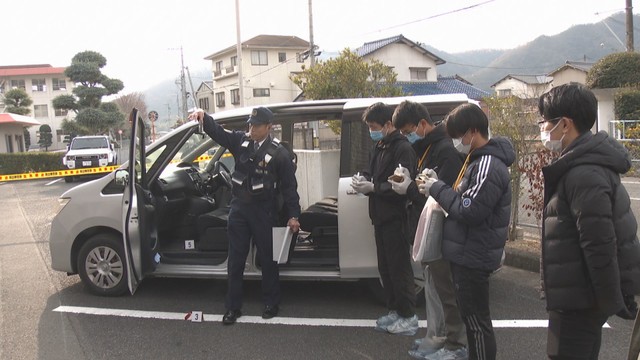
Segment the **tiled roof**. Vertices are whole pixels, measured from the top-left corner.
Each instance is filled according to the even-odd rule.
[[[265,35],[259,35],[241,43],[243,48],[269,48],[267,47],[280,48],[305,49],[311,46],[309,42],[295,36]],[[223,54],[236,49],[236,45],[232,45],[222,50],[205,57],[205,60],[211,60],[219,55]]]
[[[64,74],[65,67],[53,67],[47,64],[42,64],[40,65],[27,65],[5,66],[0,66],[0,76],[3,77],[14,76],[37,75],[60,74]]]
[[[0,113],[0,124],[9,123],[15,123],[25,125],[40,125],[40,122],[31,117],[16,114],[10,113]]]
[[[533,85],[547,84],[551,82],[553,78],[546,75],[525,75],[513,74],[509,74],[504,77],[492,85],[490,87],[495,87],[499,83],[505,80],[512,78],[520,81],[526,84]]]
[[[425,95],[446,94],[465,93],[470,99],[479,100],[492,94],[475,87],[469,83],[461,80],[456,76],[438,77],[437,82],[399,81],[395,85],[399,85],[406,94],[411,95]]]
[[[556,73],[565,69],[566,68],[572,68],[587,73],[591,68],[594,64],[595,63],[587,62],[571,61],[567,60],[564,65],[563,65],[557,69],[549,73],[548,76],[551,76]]]
[[[395,43],[403,43],[409,46],[414,48],[419,51],[424,55],[431,57],[435,61],[437,65],[440,65],[446,63],[443,59],[430,52],[421,45],[406,38],[402,35],[398,35],[388,38],[374,41],[366,43],[360,47],[355,50],[356,54],[361,57],[368,55],[388,45]]]

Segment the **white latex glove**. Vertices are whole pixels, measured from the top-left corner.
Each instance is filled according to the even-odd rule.
[[[438,178],[437,174],[433,169],[425,168],[421,173],[421,174],[425,175],[429,178],[433,178],[437,180]]]
[[[369,181],[366,180],[362,181],[352,182],[351,187],[357,192],[362,194],[366,194],[370,193],[374,191],[374,184]]]
[[[407,189],[411,183],[410,172],[409,174],[408,170],[403,168],[406,172],[405,174],[403,171],[402,177],[404,179],[400,182],[396,182],[392,180],[388,180],[388,181],[391,185],[393,191],[400,195],[404,195],[407,193]]]
[[[353,174],[352,180],[352,184],[354,184],[358,182],[367,181],[367,179],[363,176],[359,175],[359,173],[354,175]]]
[[[430,194],[429,191],[431,187],[437,180],[437,178],[432,178],[430,177],[425,180],[425,182],[419,185],[418,184],[418,188],[419,192],[427,197],[431,195]]]

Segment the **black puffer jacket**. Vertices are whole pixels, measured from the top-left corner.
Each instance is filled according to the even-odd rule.
[[[399,164],[410,170],[413,179],[416,175],[415,171],[416,167],[416,155],[406,137],[396,130],[376,143],[373,150],[370,163],[370,169],[371,179],[374,184],[374,192],[369,194],[369,215],[374,225],[380,225],[391,221],[398,220],[405,221],[407,212],[407,196],[403,195],[399,195],[391,189],[391,185],[388,181],[388,177],[392,175]]]
[[[430,189],[430,193],[449,215],[444,221],[442,252],[444,258],[454,263],[470,268],[493,272],[499,267],[507,236],[510,217],[511,193],[510,178],[508,168],[516,158],[512,143],[506,138],[498,137],[489,140],[484,146],[473,151],[470,155],[469,162],[463,178],[457,189],[453,189],[442,181],[437,181]]]
[[[626,149],[603,132],[594,135],[588,132],[575,140],[555,162],[543,169],[545,185],[545,206],[543,230],[542,255],[543,276],[548,310],[575,310],[596,308],[609,316],[624,308],[623,295],[640,294],[640,245],[636,236],[637,222],[631,210],[629,196],[620,179],[620,175],[628,171],[631,165],[630,157]]]

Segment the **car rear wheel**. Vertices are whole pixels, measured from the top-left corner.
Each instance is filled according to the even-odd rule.
[[[383,304],[386,304],[386,295],[380,278],[370,278],[366,280],[366,284],[376,300],[377,301]],[[425,297],[424,293],[425,283],[424,279],[420,278],[414,277],[414,288],[416,299],[416,305],[420,306],[424,305],[425,301]]]
[[[92,293],[104,296],[118,296],[123,294],[128,290],[127,279],[128,274],[125,264],[125,255],[121,239],[112,234],[98,234],[93,236],[84,244],[80,250],[77,262],[77,268],[81,279],[86,288]]]

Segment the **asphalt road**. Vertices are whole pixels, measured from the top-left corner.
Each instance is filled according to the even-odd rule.
[[[112,298],[97,297],[86,292],[77,276],[71,276],[51,270],[48,243],[50,223],[57,209],[57,198],[63,191],[79,183],[67,184],[63,181],[40,180],[0,184],[0,346],[0,359],[328,359],[410,359],[406,352],[414,337],[392,336],[376,332],[370,326],[362,327],[354,326],[355,321],[341,325],[339,320],[361,320],[371,322],[386,310],[374,301],[365,286],[356,282],[287,282],[283,284],[283,299],[281,317],[265,323],[250,317],[261,315],[260,284],[254,281],[247,283],[244,309],[246,322],[224,327],[218,320],[224,309],[225,282],[218,280],[174,279],[147,279],[141,285],[135,295]],[[493,319],[497,321],[498,359],[545,359],[546,327],[522,320],[547,320],[547,314],[537,292],[538,274],[507,267],[493,277],[491,284],[491,307]],[[633,323],[612,317],[603,333],[603,344],[599,359],[623,359]],[[189,311],[205,312],[205,322],[200,323],[183,320]],[[640,184],[630,184],[630,190],[632,198],[640,196]],[[320,322],[326,325],[282,325],[282,320],[301,323]],[[425,320],[424,309],[420,309],[419,318]],[[425,330],[421,329],[418,335],[424,337]]]

